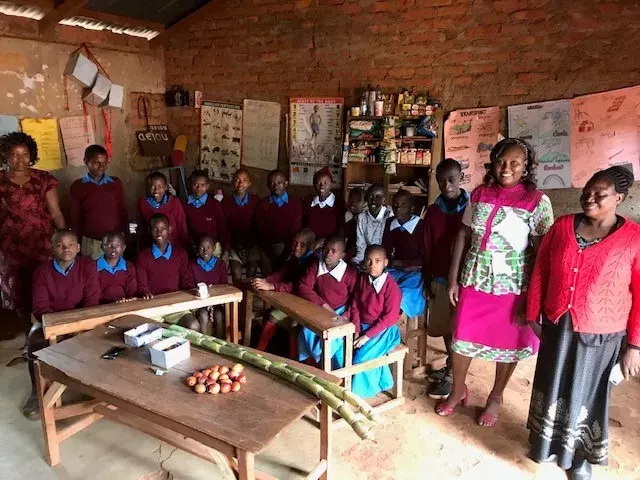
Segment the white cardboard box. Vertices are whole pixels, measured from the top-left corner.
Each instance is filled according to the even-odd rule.
[[[86,89],[83,98],[84,101],[94,106],[98,106],[106,100],[109,94],[112,83],[107,77],[101,74],[97,74],[95,82],[90,89]]]
[[[98,67],[90,60],[80,52],[76,52],[75,54],[71,55],[66,66],[64,74],[76,83],[84,87],[89,88],[94,84],[98,71]]]
[[[178,337],[171,337],[155,343],[155,344],[150,347],[151,359],[152,364],[164,369],[168,369],[190,357],[190,343],[188,340]],[[178,345],[178,346],[169,350],[163,350],[174,345]]]
[[[133,329],[124,332],[124,340],[126,344],[135,347],[140,347],[151,343],[162,338],[162,328],[161,326],[148,323],[144,323]]]
[[[124,96],[124,90],[123,86],[116,84],[112,83],[107,100],[100,106],[106,108],[119,109],[123,108]]]

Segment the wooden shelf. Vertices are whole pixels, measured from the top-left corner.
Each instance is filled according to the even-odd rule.
[[[404,140],[423,141],[432,141],[433,139],[432,137],[424,136],[398,136],[400,137],[395,137],[397,141],[398,140]]]
[[[424,117],[432,115],[432,114],[426,115],[428,114],[420,115],[400,115],[390,114],[392,115],[378,116],[352,116],[350,115],[347,117],[348,121],[354,120],[375,121],[384,119],[386,117],[395,117],[399,120],[418,120]]]
[[[404,164],[396,163],[396,166],[402,167],[419,168],[431,168],[431,166],[430,165],[418,164]]]
[[[354,161],[350,161],[349,160],[348,165],[354,165],[373,166],[382,166],[383,164],[376,162],[364,162]]]

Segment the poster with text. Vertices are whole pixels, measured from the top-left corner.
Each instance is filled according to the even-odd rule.
[[[84,152],[87,147],[96,143],[95,138],[92,119],[88,116],[74,116],[70,117],[64,117],[59,119],[59,124],[68,165],[79,167],[84,166]]]
[[[461,185],[469,192],[481,183],[486,173],[485,165],[490,162],[489,155],[491,150],[497,141],[499,130],[499,107],[482,108],[459,110],[451,112],[444,126],[445,157],[457,160],[461,165],[464,178]]]
[[[58,170],[63,168],[60,147],[58,131],[58,124],[56,118],[48,118],[44,119],[34,118],[25,118],[21,120],[22,131],[32,137],[36,141],[38,148],[38,155],[39,159],[34,168],[42,170]]]
[[[277,169],[280,134],[281,107],[279,103],[246,99],[243,103],[243,122],[242,161],[243,165],[268,170]]]
[[[203,101],[201,107],[200,161],[200,168],[205,169],[209,172],[210,178],[217,181],[230,182],[232,174],[240,167],[241,159],[242,130],[243,116],[242,108],[240,105],[207,101]]]
[[[316,171],[326,166],[331,169],[334,179],[334,187],[340,186],[342,178],[341,161],[343,137],[343,116],[344,98],[293,98],[290,100],[289,129],[290,183],[298,185],[311,185],[313,176]]]
[[[529,104],[508,106],[508,136],[521,138],[531,144],[536,154],[538,165],[536,173],[538,189],[571,188],[570,149],[570,100],[559,100]]]
[[[571,157],[572,183],[574,187],[581,188],[595,172],[616,165],[624,166],[633,171],[636,181],[640,180],[640,85],[618,90],[579,97],[571,100]]]

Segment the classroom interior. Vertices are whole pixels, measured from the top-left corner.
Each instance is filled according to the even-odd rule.
[[[364,90],[380,88],[384,93],[421,92],[440,109],[436,154],[432,153],[432,167],[446,154],[445,117],[451,111],[497,107],[499,134],[509,135],[508,106],[576,98],[640,85],[640,4],[625,0],[590,0],[578,3],[547,0],[193,0],[173,2],[158,0],[14,0],[0,3],[0,115],[28,119],[57,119],[87,115],[94,128],[96,143],[110,142],[111,161],[107,172],[123,181],[130,218],[135,220],[135,204],[145,193],[145,178],[149,171],[161,168],[179,188],[181,175],[201,166],[202,107],[196,109],[195,101],[241,105],[248,99],[280,104],[276,154],[272,166],[290,174],[292,99],[342,99],[341,129],[347,128]],[[424,376],[405,376],[404,404],[383,413],[375,443],[361,440],[347,427],[334,432],[332,449],[333,479],[489,478],[562,479],[565,473],[553,465],[537,464],[526,458],[527,436],[526,424],[535,358],[520,364],[508,388],[499,424],[491,430],[477,427],[471,405],[448,420],[433,414],[433,401],[426,397]],[[30,389],[26,363],[8,366],[22,351],[24,337],[0,341],[0,479],[124,479],[151,480],[229,478],[218,466],[128,427],[106,420],[99,421],[62,443],[60,466],[47,466],[40,423],[25,419],[19,410]],[[597,469],[595,479],[640,479],[640,378],[616,386],[611,398],[609,466]],[[318,427],[306,420],[290,425],[256,460],[256,467],[276,479],[304,479],[317,463]],[[70,57],[79,50],[90,52],[102,71],[125,91],[121,108],[103,108],[83,103],[84,89],[65,75]],[[186,142],[180,168],[173,167],[171,150],[164,156],[144,156],[138,136],[152,125],[165,125],[173,139],[182,134]],[[343,199],[350,183],[381,181],[392,184],[380,166],[342,165],[341,150],[334,166],[339,173],[336,195]],[[58,179],[63,212],[68,206],[68,186],[87,170],[70,162],[60,137],[59,167],[50,172]],[[580,188],[571,188],[545,189],[557,217],[579,210]],[[477,404],[491,390],[493,365],[476,360],[471,367],[469,381]],[[636,181],[618,213],[640,222],[640,184]],[[415,176],[430,185],[421,203],[433,202],[437,189],[431,168],[415,168]],[[252,179],[252,192],[265,197],[267,169],[248,166]],[[440,363],[445,351],[441,339],[427,339],[426,363]],[[302,198],[312,195],[312,187],[292,181],[288,194]],[[210,192],[232,193],[229,182],[213,180]],[[188,93],[187,104],[176,106],[175,92]],[[636,142],[636,179],[640,163]],[[336,142],[342,150],[344,129]],[[372,177],[369,168],[381,168]]]

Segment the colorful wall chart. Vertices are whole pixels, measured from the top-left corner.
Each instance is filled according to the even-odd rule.
[[[232,174],[240,167],[242,148],[242,133],[243,113],[241,105],[206,101],[202,101],[201,110],[200,166],[200,168],[207,170],[211,178],[218,181],[230,182]]]
[[[481,183],[486,172],[485,164],[489,163],[489,153],[497,141],[499,130],[499,107],[482,108],[459,110],[451,112],[444,126],[445,157],[455,159],[461,164],[464,178],[461,184],[469,191]]]
[[[538,162],[537,173],[537,184],[540,189],[571,188],[570,147],[570,100],[565,100],[508,106],[508,137],[517,137],[525,140],[533,146]]]
[[[92,119],[88,116],[74,116],[70,117],[63,117],[59,119],[60,130],[62,137],[66,158],[69,165],[79,167],[84,166],[84,153],[86,148],[91,145],[96,143],[95,138]]]
[[[21,120],[22,131],[33,137],[37,144],[39,160],[34,167],[41,170],[57,170],[63,168],[59,141],[57,120],[54,118],[41,119],[33,118],[25,118]]]

